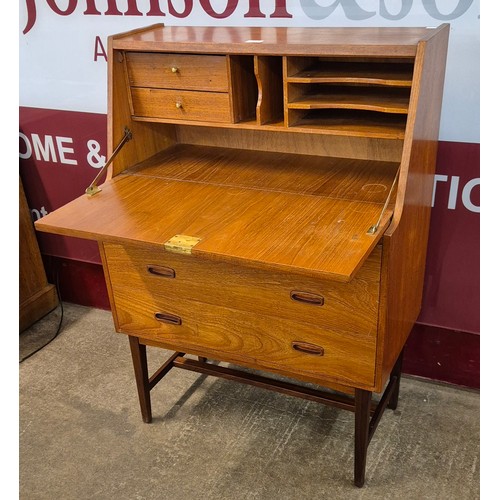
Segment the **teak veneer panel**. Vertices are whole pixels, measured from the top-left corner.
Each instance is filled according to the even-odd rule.
[[[136,33],[113,40],[113,49],[167,52],[193,52],[217,54],[283,55],[284,51],[288,55],[319,56],[326,55],[344,56],[414,57],[417,45],[422,40],[432,36],[435,30],[423,28],[343,28],[257,27],[201,27],[157,26],[147,30],[142,30]]]
[[[167,89],[132,88],[131,92],[133,112],[135,116],[170,119],[193,120],[204,120],[210,122],[232,122],[232,117],[229,93],[175,90]]]
[[[353,88],[335,87],[329,87],[328,90],[317,89],[317,93],[305,93],[290,100],[287,104],[288,109],[350,109],[367,110],[388,113],[408,114],[409,92],[395,92],[391,89],[388,93],[385,89],[372,88],[358,87]],[[301,86],[295,86],[300,91]]]
[[[323,109],[309,110],[295,110],[289,108],[289,114],[298,117],[289,119],[289,123],[290,129],[320,133],[332,132],[336,134],[355,135],[366,137],[389,139],[404,139],[405,135],[406,119],[406,115],[386,113],[379,113],[361,110],[351,110],[339,109],[333,114],[331,111]]]
[[[392,63],[390,64],[361,62],[319,61],[301,71],[288,75],[286,81],[290,83],[332,83],[374,85],[378,85],[394,87],[411,87],[412,79],[413,65],[409,64]]]
[[[119,331],[132,335],[161,342],[168,348],[182,352],[201,353],[222,361],[233,362],[250,367],[258,367],[311,382],[321,381],[324,386],[341,383],[346,385],[353,384],[372,387],[374,377],[376,344],[373,338],[361,337],[318,328],[307,323],[298,324],[291,320],[223,307],[182,299],[162,301],[160,297],[147,295],[142,290],[117,288],[113,290]],[[324,348],[324,355],[316,356],[302,353],[292,349],[292,342],[304,341]],[[181,319],[180,325],[165,324],[154,317],[158,311],[175,315]]]
[[[318,133],[311,131],[307,133],[295,132],[292,128],[285,131],[282,123],[281,127],[274,127],[270,129],[263,127],[255,127],[251,129],[233,128],[225,128],[222,134],[219,126],[201,127],[190,125],[176,125],[178,143],[222,147],[228,149],[234,148],[255,151],[265,151],[291,153],[324,156],[335,158],[346,158],[400,163],[401,158],[403,141],[391,139],[377,139],[369,137],[352,137]]]
[[[391,178],[394,166],[387,163],[385,181],[379,174],[370,177],[370,168],[356,170],[338,183],[332,182],[328,189],[328,179],[318,176],[314,182],[314,166],[322,174],[329,165],[334,170],[336,162],[329,158],[253,152],[237,155],[233,149],[226,154],[233,154],[233,179],[224,184],[203,182],[198,172],[198,180],[168,178],[169,165],[164,174],[146,175],[123,174],[105,183],[100,194],[92,198],[83,196],[37,223],[40,230],[106,241],[126,241],[161,246],[177,233],[202,238],[191,252],[226,261],[251,261],[260,266],[268,266],[314,274],[328,273],[334,280],[349,281],[374,247],[390,220],[391,210],[384,211],[380,231],[373,235],[366,232],[377,221],[382,209],[381,190]],[[293,174],[293,163],[303,162],[308,182],[301,192],[280,190],[280,186],[291,186],[279,165],[273,174],[273,162],[291,163],[292,179],[300,179],[301,175]],[[224,151],[215,149],[219,157],[189,155],[194,147],[185,149],[189,164],[209,171],[216,162],[224,163]],[[269,189],[267,179],[255,174],[267,162],[269,179],[274,179],[275,190]],[[215,168],[212,176],[225,176],[222,168]],[[356,189],[363,196],[356,200]],[[308,194],[308,189],[313,189],[316,195]],[[313,168],[306,171],[308,162]]]
[[[380,356],[376,387],[381,388],[385,382],[419,315],[422,298],[431,210],[431,206],[437,150],[441,107],[442,96],[450,25],[446,25],[438,30],[433,38],[419,44],[415,65],[416,83],[411,96],[408,119],[409,132],[405,140],[402,161],[402,173],[398,185],[398,193],[393,220],[383,239],[384,248],[381,311],[379,328]],[[426,82],[440,82],[431,86]]]
[[[378,219],[382,206],[378,203],[339,199],[282,192],[273,192],[130,175],[123,175],[105,183],[99,196],[92,200],[85,196],[76,199],[70,205],[44,217],[37,226],[39,230],[58,234],[99,240],[145,244],[161,247],[176,234],[185,234],[202,238],[191,253],[232,262],[252,262],[257,266],[272,267],[310,274],[327,273],[334,280],[349,281],[377,242],[390,220],[390,211],[385,212],[378,235],[369,235],[366,230]]]
[[[225,56],[150,53],[126,52],[126,59],[130,85],[136,87],[145,87],[169,89],[199,90],[215,92],[228,92],[229,88],[227,60]]]
[[[120,288],[123,294],[140,290],[154,300],[155,296],[164,304],[174,303],[181,297],[188,297],[195,301],[244,311],[250,310],[258,314],[265,314],[304,323],[346,334],[374,339],[376,335],[379,299],[381,247],[377,246],[350,283],[340,283],[324,278],[313,278],[291,273],[282,273],[227,263],[210,261],[191,255],[181,255],[158,250],[107,243],[103,247],[113,292]],[[296,291],[322,296],[325,303],[318,305],[292,300],[291,293]]]
[[[125,172],[129,174],[218,185],[222,186],[294,193],[379,203],[384,203],[399,165],[393,162],[364,161],[271,152],[244,151],[240,149],[231,149],[186,145],[181,144],[161,152]]]

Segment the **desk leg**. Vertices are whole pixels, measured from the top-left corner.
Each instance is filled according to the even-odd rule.
[[[391,373],[390,378],[392,379],[393,375],[397,377],[397,381],[391,397],[389,401],[387,406],[389,409],[396,410],[398,405],[399,394],[400,384],[402,369],[403,360],[404,348],[403,349],[395,364]]]
[[[150,393],[150,389],[146,351],[146,346],[139,343],[139,339],[133,336],[129,336],[129,341],[133,364],[137,388],[139,399],[143,422],[148,423],[152,422],[152,415]]]
[[[360,389],[355,389],[355,448],[354,471],[354,482],[357,487],[363,487],[365,480],[366,459],[369,440],[370,411],[372,392]]]

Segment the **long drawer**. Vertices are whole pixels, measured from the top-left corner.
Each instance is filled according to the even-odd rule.
[[[352,385],[372,385],[374,380],[376,343],[374,339],[365,338],[316,327],[310,324],[193,301],[180,296],[175,300],[165,301],[138,288],[117,288],[113,286],[113,296],[116,318],[119,330],[128,334],[160,342],[174,350],[207,356],[223,361],[232,362],[253,368],[266,369],[310,382]]]
[[[170,54],[152,53],[127,52],[126,56],[128,73],[130,85],[134,87],[169,88],[189,90],[195,90],[217,92],[229,92],[227,60],[226,56],[206,55]]]
[[[136,290],[165,304],[174,303],[180,299],[186,299],[243,311],[274,316],[354,335],[358,338],[376,338],[379,296],[381,253],[380,247],[375,248],[355,277],[350,283],[342,283],[295,274],[275,272],[219,262],[209,261],[189,256],[137,247],[106,243],[104,247],[107,266],[114,293],[121,290],[131,293]]]

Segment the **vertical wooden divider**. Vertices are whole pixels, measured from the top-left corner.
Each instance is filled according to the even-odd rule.
[[[258,90],[258,95],[256,113],[257,124],[262,125],[279,122],[283,119],[283,87],[282,58],[269,56],[254,56],[254,67]]]

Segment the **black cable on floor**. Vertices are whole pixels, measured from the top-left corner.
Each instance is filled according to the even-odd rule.
[[[63,304],[61,298],[59,283],[59,269],[60,268],[56,267],[56,275],[55,279],[56,291],[58,297],[60,308],[61,313],[59,323],[56,331],[52,338],[44,344],[29,354],[22,358],[19,362],[20,364],[38,352],[52,342],[60,333],[63,320],[64,312]]]

